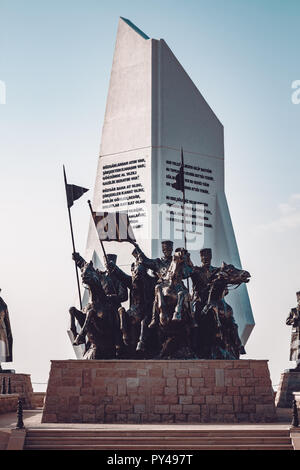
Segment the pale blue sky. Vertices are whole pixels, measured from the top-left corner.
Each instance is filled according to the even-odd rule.
[[[0,285],[3,297],[9,305],[14,338],[14,363],[5,365],[31,374],[33,383],[47,381],[51,359],[75,358],[66,333],[68,325],[68,309],[77,293],[71,257],[71,246],[62,176],[62,163],[66,165],[69,181],[92,189],[74,206],[73,215],[78,250],[84,252],[89,215],[86,200],[92,195],[108,85],[119,15],[128,18],[151,37],[165,40],[225,127],[226,192],[243,267],[251,272],[252,278],[248,288],[256,325],[246,347],[249,358],[268,359],[274,385],[278,384],[281,371],[292,364],[288,362],[290,329],[284,325],[289,309],[296,304],[295,292],[300,289],[300,253],[299,238],[300,216],[299,182],[300,166],[300,105],[291,104],[292,82],[300,78],[299,47],[300,1],[293,0],[113,0],[109,2],[100,0],[0,0],[0,79],[6,83],[6,104],[0,104],[0,123],[1,180]]]

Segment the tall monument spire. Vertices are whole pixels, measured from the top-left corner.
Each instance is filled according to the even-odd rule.
[[[171,223],[173,231],[168,238],[174,239],[174,248],[183,246],[183,230],[178,229],[178,215],[174,214],[174,203],[180,204],[177,191],[172,186],[180,165],[180,148],[184,147],[185,167],[185,193],[187,205],[191,203],[191,211],[186,210],[187,235],[196,230],[199,242],[188,247],[194,264],[200,265],[199,251],[203,246],[212,248],[214,266],[224,261],[240,267],[240,259],[224,191],[224,149],[223,126],[200,92],[163,39],[158,40],[150,38],[128,19],[120,18],[118,28],[102,133],[100,152],[93,201],[94,210],[117,211],[127,208],[135,235],[143,251],[151,258],[159,256],[161,237],[166,238],[161,220]],[[233,307],[243,345],[247,340],[254,325],[247,289],[244,284],[232,295],[228,294],[228,302]],[[126,243],[110,242],[110,251],[118,254],[118,264],[130,270],[132,245]],[[91,223],[88,236],[86,257],[101,265],[101,251],[93,223]],[[202,211],[195,227],[192,211],[195,207]],[[157,206],[163,207],[162,220],[157,211]]]

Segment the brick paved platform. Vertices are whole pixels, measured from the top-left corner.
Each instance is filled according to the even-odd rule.
[[[112,360],[106,361],[67,360],[63,361],[52,361],[42,420],[43,423],[184,423],[219,422],[275,422],[276,418],[273,393],[267,361],[263,360],[218,361],[194,360],[178,361],[154,360],[136,361],[126,360],[122,361]]]

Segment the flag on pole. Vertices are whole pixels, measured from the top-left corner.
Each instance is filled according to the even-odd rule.
[[[100,241],[116,241],[120,242],[125,241],[136,241],[129,219],[127,212],[117,212],[113,213],[107,212],[96,212],[92,212],[94,221],[99,238]]]
[[[64,164],[63,166],[63,170],[65,187],[66,191],[67,203],[69,219],[71,235],[73,250],[73,252],[76,252],[72,223],[71,212],[70,208],[73,206],[74,201],[80,198],[88,189],[79,186],[68,184]],[[78,274],[78,270],[75,261],[75,268],[77,284],[79,298],[80,308],[82,311],[82,304],[80,286]]]
[[[181,148],[181,166],[179,171],[175,178],[175,183],[172,184],[172,187],[177,190],[184,192],[184,172],[183,153],[183,148]]]
[[[88,191],[86,188],[78,186],[71,184],[66,184],[67,200],[68,206],[69,208],[73,206],[74,201],[80,198],[84,193]]]
[[[63,166],[64,179],[66,192],[68,209],[70,209],[73,205],[74,201],[80,198],[84,193],[88,191],[86,188],[71,184],[69,184],[68,185],[66,176],[65,167]]]

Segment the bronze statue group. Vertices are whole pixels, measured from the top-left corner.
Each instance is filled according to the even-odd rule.
[[[211,266],[212,254],[211,248],[200,249],[201,266],[194,266],[186,249],[178,247],[173,254],[173,241],[162,241],[162,258],[148,259],[136,242],[130,242],[135,246],[132,253],[134,260],[131,265],[131,275],[126,274],[117,265],[117,255],[107,253],[105,261],[106,271],[100,271],[94,267],[92,261],[87,262],[77,253],[73,253],[73,258],[80,269],[83,285],[89,289],[89,303],[80,311],[74,307],[70,307],[71,325],[75,345],[85,344],[84,359],[238,359],[245,351],[238,334],[238,327],[234,319],[232,308],[226,303],[225,298],[230,286],[236,286],[249,281],[250,274],[229,264],[223,263],[221,267]],[[192,282],[192,294],[185,284],[189,277]],[[128,299],[129,290],[129,306],[127,310],[122,306]],[[76,320],[81,330],[77,332]]]
[[[71,323],[70,329],[74,338],[74,345],[85,344],[84,359],[91,359],[238,359],[245,351],[239,337],[231,306],[225,302],[225,298],[231,286],[238,286],[249,281],[250,274],[224,262],[221,267],[211,266],[212,250],[208,248],[200,249],[201,266],[194,266],[187,251],[183,248],[177,248],[173,255],[173,241],[162,241],[162,258],[152,259],[147,258],[136,242],[132,242],[135,246],[132,253],[134,260],[131,266],[131,275],[126,274],[117,265],[117,256],[113,254],[106,255],[106,271],[97,270],[91,261],[87,263],[77,252],[73,253],[73,259],[80,270],[83,284],[89,291],[89,303],[80,311],[74,307],[70,307]],[[0,374],[2,362],[11,362],[13,341],[7,305],[0,296]],[[297,306],[291,310],[285,324],[292,326],[291,338],[290,361],[296,361],[296,371],[300,371],[300,291],[297,291]],[[192,282],[192,292],[190,293],[184,282],[189,277]],[[121,304],[128,301],[129,290],[129,309],[125,309]],[[80,328],[77,332],[76,320]]]

